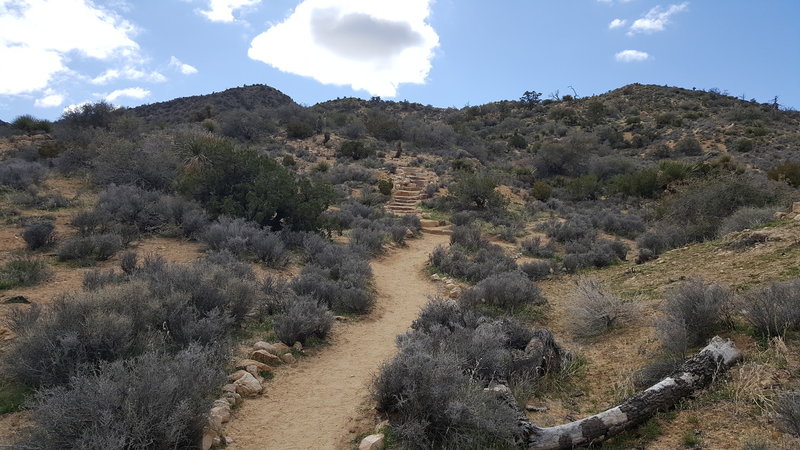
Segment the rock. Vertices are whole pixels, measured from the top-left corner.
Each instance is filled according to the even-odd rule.
[[[278,354],[278,352],[274,345],[263,341],[258,341],[253,345],[253,349],[256,350],[263,350],[273,354],[273,355]]]
[[[384,447],[384,434],[374,434],[364,437],[359,445],[358,450],[382,450]]]
[[[338,316],[334,316],[334,318],[336,321],[340,321],[345,322],[349,319],[348,318],[344,316],[342,316],[336,315]]]
[[[231,407],[235,407],[241,404],[242,400],[242,396],[239,394],[235,392],[228,392],[224,393],[222,398],[227,401],[230,405]]]
[[[215,407],[229,407],[231,406],[229,401],[224,398],[222,398],[214,401],[212,408]]]
[[[541,405],[535,405],[530,404],[526,405],[526,410],[532,412],[545,412],[549,410],[549,408],[545,406]]]
[[[290,347],[285,344],[281,342],[280,342],[273,344],[273,345],[276,351],[275,355],[281,355],[291,351]]]
[[[276,355],[271,353],[264,350],[255,350],[251,355],[251,359],[266,364],[270,364],[277,365],[281,363],[281,359]]]
[[[243,372],[246,374],[240,378],[234,383],[236,386],[236,392],[244,397],[253,396],[257,396],[262,392],[263,388],[261,384],[253,375],[247,372]]]
[[[257,366],[253,365],[250,365],[246,367],[245,370],[252,375],[257,378],[260,376]]]
[[[409,239],[413,238],[414,237],[414,233],[408,228],[406,228],[405,235],[406,238]]]
[[[244,376],[248,374],[248,372],[244,370],[237,370],[237,371],[229,375],[228,376],[228,380],[230,383],[234,383],[238,380]]]
[[[218,421],[222,424],[226,423],[230,421],[231,415],[230,407],[226,401],[226,406],[219,406],[211,408],[211,417],[220,420]]]
[[[438,274],[432,274],[431,277],[432,280],[435,281],[440,281],[441,278],[440,277]]]
[[[303,347],[302,343],[298,342],[295,342],[292,347],[293,350],[298,352],[302,352],[303,351]]]
[[[794,202],[792,208],[792,212],[795,213],[800,213],[800,202]]]
[[[226,393],[234,393],[236,390],[236,386],[233,384],[227,384],[222,387],[222,391]]]
[[[776,220],[780,220],[786,218],[788,215],[788,213],[784,212],[776,212],[775,214],[774,212],[773,218]]]
[[[14,333],[8,328],[2,327],[4,328],[0,328],[0,340],[10,340],[14,338]]]
[[[247,367],[252,365],[256,366],[256,367],[259,372],[267,372],[271,373],[274,369],[270,366],[264,363],[251,359],[244,359],[237,361],[236,366],[235,366],[237,370],[247,370]]]
[[[201,445],[202,450],[210,450],[214,443],[214,439],[219,437],[219,434],[209,426],[205,426],[203,430]]]
[[[448,297],[452,299],[455,299],[459,297],[461,293],[462,292],[460,288],[456,287],[456,288],[451,289],[448,294]]]
[[[800,221],[800,214],[796,215],[798,216],[795,216],[793,220],[796,221]]]
[[[376,425],[375,429],[375,433],[378,434],[382,430],[390,425],[390,423],[388,420],[384,420],[382,421]]]
[[[296,362],[296,360],[294,356],[290,353],[286,353],[282,355],[281,354],[280,358],[284,363],[288,364],[292,364]]]

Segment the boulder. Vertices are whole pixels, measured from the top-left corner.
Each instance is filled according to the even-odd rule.
[[[227,392],[223,394],[222,399],[223,399],[229,403],[231,407],[235,407],[241,404],[242,400],[242,396],[239,394],[235,392]]]
[[[358,450],[382,450],[384,447],[384,434],[374,434],[364,437],[359,445]]]
[[[233,393],[236,391],[236,387],[235,385],[231,383],[232,384],[227,384],[222,387],[222,391],[226,393]]]
[[[303,348],[303,347],[302,343],[298,342],[295,342],[292,347],[293,350],[298,352],[302,352]]]
[[[273,354],[278,354],[278,350],[272,344],[262,341],[258,341],[253,345],[253,349],[256,350],[263,350]]]
[[[222,424],[229,422],[231,417],[231,412],[230,407],[226,401],[226,406],[217,406],[212,408],[210,413],[212,420],[218,420]]]
[[[281,355],[291,351],[290,347],[285,344],[281,342],[277,342],[279,343],[272,344],[276,351],[275,355]]]
[[[792,208],[792,212],[795,213],[800,213],[800,202],[794,202]]]
[[[260,382],[251,374],[244,371],[245,375],[235,381],[236,389],[236,393],[237,393],[244,397],[252,396],[256,396],[262,393],[263,388]]]
[[[461,293],[462,292],[460,288],[456,287],[449,290],[448,297],[452,299],[455,299],[459,297]]]
[[[228,382],[230,383],[234,383],[248,373],[246,370],[238,370],[235,372],[231,373],[228,377]]]
[[[411,239],[415,236],[414,235],[413,231],[406,227],[405,236],[407,239]]]
[[[220,438],[218,432],[214,430],[210,427],[206,425],[203,430],[201,445],[201,450],[210,450],[216,438]]]
[[[288,364],[292,364],[296,362],[296,360],[294,356],[290,353],[286,353],[282,355],[281,354],[280,358],[284,363]]]
[[[251,355],[251,359],[266,364],[270,364],[277,365],[281,363],[281,359],[273,353],[268,352],[264,350],[255,350]]]
[[[252,359],[244,359],[237,361],[235,368],[238,370],[247,370],[247,367],[252,365],[257,367],[255,368],[260,372],[267,372],[271,373],[274,369],[272,367],[262,362],[257,361]]]

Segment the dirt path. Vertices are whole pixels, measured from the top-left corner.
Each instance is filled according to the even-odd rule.
[[[266,393],[262,398],[247,400],[227,427],[226,432],[235,442],[227,448],[256,450],[267,449],[326,449],[349,448],[353,445],[349,443],[355,434],[372,426],[369,417],[368,385],[382,362],[388,359],[395,351],[395,337],[406,330],[427,301],[427,297],[436,293],[436,288],[420,272],[434,246],[448,243],[449,236],[425,235],[421,239],[409,241],[408,248],[395,250],[372,264],[378,297],[375,311],[367,318],[349,323],[337,323],[329,339],[330,345],[314,356],[302,359],[293,366],[281,368],[272,381],[266,384]]]

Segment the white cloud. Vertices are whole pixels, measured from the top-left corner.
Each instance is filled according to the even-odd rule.
[[[191,75],[197,73],[198,69],[193,66],[184,63],[174,56],[172,56],[169,65],[175,68],[185,75]]]
[[[97,85],[102,85],[118,79],[132,80],[152,82],[164,82],[168,80],[164,75],[156,71],[148,72],[132,67],[127,67],[120,69],[108,69],[97,77],[93,78],[90,82]]]
[[[258,4],[262,0],[210,0],[208,10],[201,10],[200,12],[213,22],[232,22],[236,19],[233,14],[235,10]]]
[[[142,99],[150,95],[152,93],[148,90],[144,89],[140,87],[134,87],[132,88],[118,89],[105,96],[105,100],[112,102],[116,101],[119,97],[127,97],[137,99]]]
[[[67,66],[68,56],[75,53],[81,56],[102,60],[120,57],[131,57],[137,53],[139,46],[131,37],[136,30],[130,23],[107,11],[100,9],[87,0],[0,0],[0,58],[5,68],[13,66],[14,70],[0,70],[0,94],[18,94],[42,90],[60,73],[70,73]]]
[[[638,33],[652,33],[665,30],[666,25],[670,23],[671,16],[677,13],[685,11],[688,7],[688,2],[684,2],[680,4],[671,5],[665,10],[659,6],[653,8],[645,14],[645,16],[634,21],[631,26],[628,34],[632,35]]]
[[[626,24],[627,21],[623,19],[616,18],[609,23],[608,28],[611,29],[616,29],[622,27]]]
[[[55,92],[55,91],[49,89],[44,92],[45,96],[41,98],[35,100],[34,106],[44,108],[57,107],[63,104],[64,96]]]
[[[434,50],[439,44],[439,37],[426,20],[430,13],[430,0],[387,0],[379,2],[372,0],[303,0],[286,20],[254,38],[248,53],[250,58],[264,62],[282,71],[312,78],[324,84],[349,85],[355,90],[363,90],[378,96],[395,96],[399,85],[403,83],[424,83],[430,69]]]
[[[646,61],[652,57],[647,53],[642,51],[628,49],[619,52],[615,54],[615,59],[620,62],[635,62]]]

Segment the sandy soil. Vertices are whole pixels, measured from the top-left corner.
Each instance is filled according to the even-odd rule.
[[[345,322],[337,322],[329,339],[329,344],[315,355],[303,358],[295,366],[282,367],[271,382],[266,383],[266,394],[258,399],[247,400],[227,427],[226,433],[235,442],[227,448],[240,449],[321,449],[352,448],[351,440],[359,433],[371,430],[375,425],[368,394],[368,386],[381,364],[395,353],[395,337],[408,328],[429,296],[436,294],[436,287],[421,273],[429,254],[436,245],[448,243],[449,236],[424,235],[422,239],[410,240],[407,248],[395,250],[372,264],[378,297],[375,311],[364,319]]]

